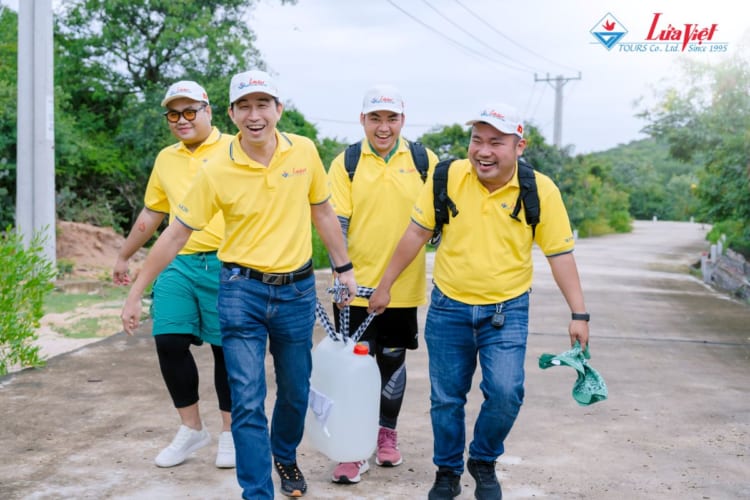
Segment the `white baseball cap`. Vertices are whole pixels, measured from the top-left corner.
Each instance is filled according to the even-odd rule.
[[[524,130],[524,126],[521,120],[520,115],[512,106],[502,103],[495,103],[486,105],[472,120],[466,122],[466,125],[473,125],[478,122],[483,122],[488,124],[505,134],[513,134],[523,138]]]
[[[231,80],[229,91],[230,104],[232,104],[242,97],[249,94],[256,93],[266,93],[276,98],[280,98],[278,89],[275,83],[269,74],[263,71],[257,70],[252,70],[234,75]]]
[[[404,112],[404,102],[398,90],[394,87],[390,85],[376,85],[367,91],[363,99],[362,113],[365,114],[375,111],[389,111],[401,114]]]
[[[204,88],[194,81],[178,81],[170,86],[161,104],[164,107],[173,100],[182,97],[191,99],[195,101],[209,103],[208,96]]]

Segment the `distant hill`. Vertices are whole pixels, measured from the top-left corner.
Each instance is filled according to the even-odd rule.
[[[684,221],[695,215],[696,201],[694,197],[694,189],[698,182],[698,174],[704,167],[698,162],[687,163],[670,157],[668,145],[664,142],[649,138],[630,142],[603,152],[591,153],[591,157],[611,166],[611,175],[618,188],[628,193],[630,200],[630,214],[637,219],[649,219],[655,216],[664,220]]]

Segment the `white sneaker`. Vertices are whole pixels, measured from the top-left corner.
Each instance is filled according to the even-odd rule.
[[[218,447],[215,465],[219,468],[235,468],[235,448],[232,433],[228,431],[224,431],[219,436],[218,443]]]
[[[211,440],[210,435],[204,425],[200,431],[194,430],[182,424],[170,445],[162,450],[155,459],[155,464],[160,467],[172,467],[180,464],[193,452],[209,444]]]

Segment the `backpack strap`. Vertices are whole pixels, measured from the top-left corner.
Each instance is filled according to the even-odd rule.
[[[426,181],[429,167],[429,160],[425,146],[420,141],[409,141],[408,143],[414,165],[420,173],[423,184]]]
[[[450,198],[447,191],[448,175],[449,168],[454,160],[452,157],[441,161],[437,164],[433,173],[433,200],[435,216],[435,228],[430,243],[437,245],[440,240],[443,225],[449,223],[450,216],[456,217],[459,213],[455,204]]]
[[[361,141],[351,144],[345,149],[344,162],[345,168],[349,176],[350,182],[352,181],[361,155]]]
[[[524,208],[526,223],[530,225],[532,229],[532,237],[535,236],[535,229],[540,220],[540,206],[536,183],[536,179],[534,169],[522,156],[517,162],[520,191],[513,211],[510,216],[515,220],[520,221],[518,214],[522,204]]]
[[[408,141],[408,143],[413,162],[421,177],[423,183],[426,181],[429,167],[429,160],[425,146],[421,142],[415,141]],[[350,181],[352,181],[361,155],[361,140],[346,147],[344,158],[344,162],[345,168],[349,176]]]

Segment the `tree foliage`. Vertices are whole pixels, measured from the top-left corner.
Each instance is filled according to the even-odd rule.
[[[448,158],[464,158],[467,156],[470,133],[466,128],[458,124],[441,127],[435,127],[421,137],[420,141],[433,151],[441,161]]]
[[[622,145],[607,151],[591,154],[592,157],[612,165],[612,177],[617,187],[629,195],[629,212],[636,219],[646,220],[656,216],[659,220],[686,221],[697,214],[697,200],[694,194],[694,186],[698,180],[698,173],[703,166],[695,160],[685,161],[670,156],[668,144],[663,140],[649,138]]]
[[[0,6],[0,227],[4,227],[12,222],[15,216],[14,210],[16,191],[16,126],[17,92],[16,88],[17,76],[17,15],[14,11]]]
[[[254,0],[167,1],[163,0],[75,0],[62,3],[55,17],[56,140],[56,180],[61,187],[58,199],[58,214],[63,218],[122,228],[128,226],[140,209],[143,190],[157,152],[173,140],[164,124],[159,104],[167,87],[176,80],[187,79],[199,81],[208,91],[216,110],[227,109],[216,105],[227,92],[227,84],[231,75],[250,67],[263,68],[263,62],[253,43],[256,38],[245,21]],[[218,125],[227,130],[228,120],[225,113],[215,113]]]
[[[750,93],[750,64],[745,53],[738,52],[735,56],[715,65],[685,60],[679,87],[672,86],[662,90],[659,95],[659,103],[651,109],[644,111],[643,115],[650,123],[646,130],[655,137],[666,142],[673,157],[685,161],[697,161],[703,165],[693,190],[698,201],[698,218],[714,225],[710,238],[715,242],[722,233],[726,233],[728,245],[746,256],[750,256]],[[682,185],[692,180],[683,179]],[[674,187],[680,186],[675,179]]]

